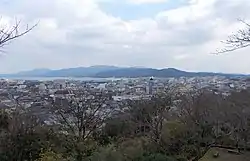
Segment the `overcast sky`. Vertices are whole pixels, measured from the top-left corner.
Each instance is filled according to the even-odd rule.
[[[0,14],[2,15],[1,26],[11,24],[13,19],[17,18],[22,20],[24,27],[26,23],[31,25],[39,21],[39,25],[29,34],[13,42],[4,48],[7,53],[0,55],[0,73],[7,73],[38,68],[48,68],[55,69],[84,66],[99,65],[136,66],[142,66],[158,68],[164,68],[171,67],[191,71],[206,71],[240,73],[250,73],[250,47],[248,48],[225,54],[217,55],[209,54],[221,46],[220,41],[224,39],[230,34],[243,26],[236,20],[239,18],[250,20],[250,0],[0,0]]]

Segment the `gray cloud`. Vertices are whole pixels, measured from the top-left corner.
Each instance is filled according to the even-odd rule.
[[[8,50],[8,54],[2,58],[1,56],[0,72],[9,72],[43,67],[54,68],[58,68],[93,65],[100,64],[107,64],[123,66],[145,66],[161,68],[164,67],[173,67],[190,70],[199,71],[247,72],[250,72],[250,66],[247,61],[249,49],[241,50],[233,54],[217,56],[209,54],[219,46],[220,40],[224,38],[238,27],[238,23],[235,18],[241,17],[246,19],[250,18],[248,10],[250,3],[248,0],[238,0],[237,2],[233,0],[189,0],[188,4],[172,10],[165,11],[146,19],[140,19],[128,21],[107,14],[99,8],[97,0],[46,0],[42,1],[36,0],[15,0],[13,1],[0,1],[0,7],[4,18],[17,16],[22,18],[25,23],[33,23],[40,20],[39,26],[31,33],[9,45],[5,50]],[[241,62],[234,61],[239,59]]]

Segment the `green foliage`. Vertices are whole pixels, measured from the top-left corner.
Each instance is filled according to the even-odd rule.
[[[107,136],[114,137],[125,136],[130,134],[134,130],[134,126],[132,122],[129,122],[129,121],[122,118],[115,118],[108,120],[104,129],[104,131]]]
[[[183,158],[187,158],[190,159],[191,158],[199,155],[199,151],[200,149],[196,147],[198,146],[192,145],[184,145],[181,149],[180,154],[182,154],[182,156],[186,156]]]
[[[118,151],[117,150],[113,145],[109,145],[108,147],[103,147],[101,148],[91,156],[90,156],[88,160],[91,161],[124,161],[124,157],[123,157],[122,153],[121,153]]]
[[[148,156],[144,156],[137,160],[135,161],[175,161],[177,160],[172,157],[167,156],[163,154],[158,153],[156,154],[152,154]]]
[[[61,145],[61,153],[65,154],[64,155],[64,156],[68,156],[72,158],[74,158],[78,161],[78,160],[81,161],[86,158],[93,155],[93,153],[97,150],[99,146],[96,141],[92,140],[80,141],[74,138],[72,138],[68,136],[67,139],[68,140],[60,140],[65,143]]]
[[[144,141],[142,139],[138,138],[139,139],[128,139],[124,141],[120,144],[119,149],[123,155],[124,155],[127,160],[135,160],[133,159],[138,158],[142,156],[144,152]]]
[[[8,129],[9,121],[9,116],[8,115],[4,110],[0,110],[0,131]]]
[[[56,153],[51,150],[47,150],[43,152],[41,152],[41,153],[39,157],[41,157],[35,161],[73,161],[70,159],[65,159],[62,154],[60,154]]]
[[[188,137],[188,134],[189,130],[187,126],[182,123],[178,121],[169,121],[165,123],[162,130],[162,140],[167,143],[173,141],[171,140],[183,139],[184,142],[185,137]]]
[[[188,141],[190,136],[189,135],[189,129],[182,123],[178,121],[169,121],[164,124],[162,131],[162,137],[161,139],[164,146],[171,155],[179,155],[184,152],[186,154],[187,151],[190,151],[190,149],[186,149],[188,144],[189,144]],[[189,152],[188,154],[190,154]]]
[[[175,156],[176,161],[187,161],[189,160],[185,157],[187,156],[185,156],[182,154],[183,155],[179,155]]]
[[[7,161],[13,159],[11,158],[16,158],[19,160],[33,160],[37,158],[38,158],[40,151],[41,148],[43,148],[43,144],[41,140],[35,135],[29,134],[31,135],[21,135],[9,136],[8,138],[4,138],[7,139],[1,143],[4,147],[0,154],[0,160],[2,161],[6,160]]]
[[[41,129],[40,131],[33,131],[22,133],[21,132],[16,134],[14,133],[8,133],[4,136],[2,136],[0,146],[1,144],[0,159],[1,161],[18,160],[25,160],[29,161],[30,160],[34,160],[38,158],[41,151],[41,149],[45,149],[51,146],[52,146],[52,140],[50,140],[50,133],[44,132],[43,133]]]

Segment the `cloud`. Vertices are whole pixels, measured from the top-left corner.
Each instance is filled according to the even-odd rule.
[[[128,0],[129,3],[130,1],[130,3],[139,5],[140,4],[144,4],[157,3],[163,3],[169,1],[167,0]]]
[[[237,20],[238,16],[249,20],[250,14],[248,11],[250,4],[247,0],[240,0],[236,1],[232,0],[188,0],[186,5],[158,12],[158,14],[148,17],[138,19],[128,20],[122,19],[122,16],[114,16],[109,14],[102,10],[101,5],[104,0],[45,0],[41,1],[37,0],[12,1],[0,2],[0,9],[5,23],[11,24],[10,20],[16,16],[22,19],[24,24],[28,23],[33,24],[39,20],[39,26],[30,33],[7,46],[7,55],[0,58],[0,72],[12,72],[37,68],[60,68],[104,64],[124,66],[144,66],[160,68],[167,67],[174,67],[182,69],[197,71],[236,72],[250,72],[250,66],[246,61],[250,56],[247,54],[249,49],[241,50],[237,52],[219,56],[210,55],[220,45],[220,41],[226,38],[232,32],[243,26]],[[142,3],[150,3],[150,1],[139,1],[134,2],[137,4]],[[114,3],[112,0],[105,0],[104,2]],[[234,60],[242,60],[238,63]],[[214,64],[210,66],[207,64]]]

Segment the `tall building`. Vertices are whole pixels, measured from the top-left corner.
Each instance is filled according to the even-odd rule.
[[[148,88],[148,94],[150,95],[154,94],[153,93],[154,79],[151,77],[149,81]]]

